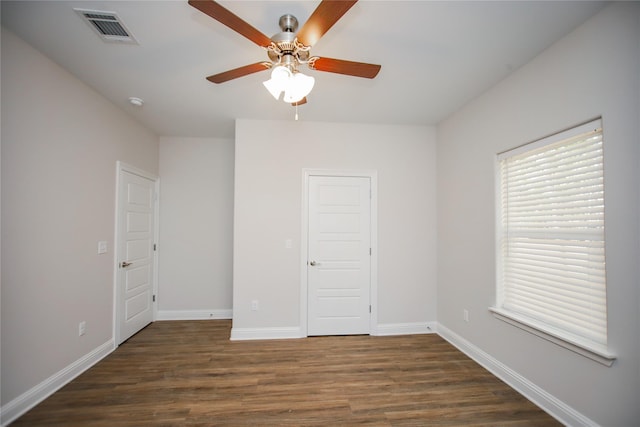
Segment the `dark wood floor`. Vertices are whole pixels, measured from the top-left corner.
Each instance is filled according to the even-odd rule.
[[[552,426],[560,425],[552,418],[437,335],[321,337],[291,340],[229,342],[231,321],[208,321],[170,321],[153,323],[121,346],[113,353],[17,420],[12,426],[300,426],[347,426],[351,425],[402,426],[456,425],[461,426]]]

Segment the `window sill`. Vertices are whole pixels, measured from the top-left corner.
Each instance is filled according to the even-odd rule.
[[[559,331],[555,331],[550,327],[542,324],[536,321],[501,308],[493,307],[488,308],[496,318],[558,345],[604,365],[610,367],[617,357],[605,347],[583,342],[578,339],[572,339],[563,337]]]

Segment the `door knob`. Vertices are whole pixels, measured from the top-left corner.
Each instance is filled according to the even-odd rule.
[[[130,262],[124,261],[122,262],[121,263],[121,268],[125,268],[131,265],[132,263]]]
[[[313,266],[319,265],[320,264],[315,262],[317,261],[312,261],[311,260],[310,265]]]

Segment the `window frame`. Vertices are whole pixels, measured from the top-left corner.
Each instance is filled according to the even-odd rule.
[[[498,153],[495,157],[495,203],[496,239],[495,243],[496,263],[496,298],[494,306],[489,307],[490,312],[498,319],[572,351],[607,366],[611,366],[616,358],[615,354],[609,351],[608,347],[588,340],[564,330],[528,316],[503,307],[504,295],[504,282],[502,277],[504,264],[502,245],[502,239],[504,234],[502,218],[503,213],[502,204],[502,186],[501,163],[503,159],[538,150],[595,129],[602,129],[602,118],[597,118],[571,128],[523,145]]]

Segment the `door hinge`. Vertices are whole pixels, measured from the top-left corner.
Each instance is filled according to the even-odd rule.
[[[372,307],[373,306],[369,305],[369,313],[373,312],[372,311]]]
[[[153,251],[156,251],[157,249],[157,244],[154,243],[153,246]]]
[[[372,254],[372,249],[371,247],[369,253],[371,257]]]
[[[156,300],[156,295],[153,295],[152,300],[154,303]]]

